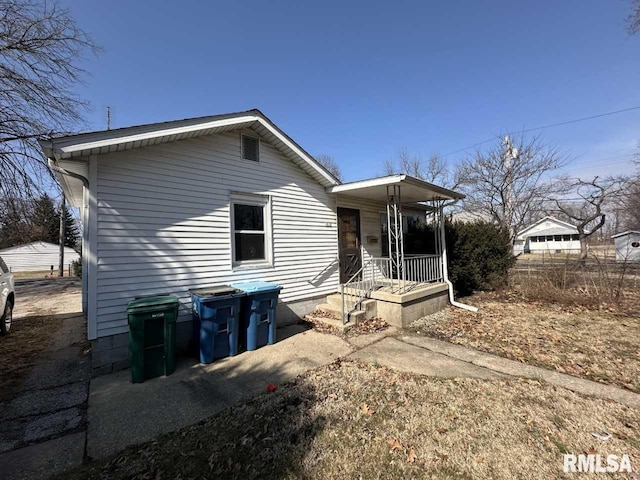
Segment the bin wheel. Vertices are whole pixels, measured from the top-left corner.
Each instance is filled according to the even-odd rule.
[[[4,312],[2,319],[0,323],[0,335],[6,335],[10,332],[11,328],[12,320],[12,312],[13,308],[9,300],[6,304]]]

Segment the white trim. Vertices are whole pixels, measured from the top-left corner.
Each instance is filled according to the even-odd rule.
[[[339,182],[312,158],[285,136],[279,132],[275,126],[259,115],[245,115],[234,117],[185,126],[169,128],[163,128],[159,125],[157,130],[137,134],[116,136],[108,139],[72,144],[58,148],[58,153],[67,154],[127,143],[131,143],[160,137],[177,135],[215,128],[230,126],[245,123],[258,122],[306,163],[332,185],[339,185]],[[64,136],[56,141],[64,142]],[[55,145],[56,139],[52,143]],[[54,147],[54,155],[56,154]]]
[[[93,340],[97,338],[97,249],[98,218],[97,220],[97,187],[98,169],[97,156],[92,154],[89,158],[89,198],[88,219],[87,264],[88,268],[87,277],[87,311],[88,339]]]
[[[164,136],[178,135],[207,129],[234,125],[240,123],[249,123],[258,119],[254,116],[244,116],[207,122],[201,124],[170,128],[155,130],[148,132],[132,135],[125,135],[108,139],[91,142],[74,144],[60,148],[59,151],[63,153],[72,153],[85,150],[89,150],[124,143],[134,142],[156,138]]]
[[[340,193],[358,189],[397,184],[406,179],[406,175],[394,175],[383,177],[352,182],[345,184],[337,185],[328,189],[328,193]]]
[[[639,234],[640,236],[640,231],[634,230],[630,230],[616,234],[610,237],[613,239],[627,235],[634,234]]]
[[[232,271],[248,269],[269,268],[273,268],[273,252],[271,206],[271,197],[266,195],[252,194],[231,192],[229,205],[230,227],[231,263]],[[265,255],[265,259],[246,261],[236,261],[236,248],[235,233],[242,233],[259,234],[264,235],[265,243],[264,247]],[[234,204],[261,206],[263,209],[263,230],[259,231],[250,231],[236,230],[235,225]]]
[[[563,221],[551,216],[545,216],[527,227],[516,233],[516,237],[519,237],[527,231],[545,221],[548,220],[552,221],[558,224],[562,224],[564,226],[569,227],[572,229],[577,230],[577,227],[567,222]]]

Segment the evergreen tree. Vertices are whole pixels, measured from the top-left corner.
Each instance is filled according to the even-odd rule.
[[[64,212],[65,234],[65,246],[72,248],[76,248],[78,243],[80,234],[78,226],[75,219],[66,205],[65,204]]]
[[[0,249],[11,247],[25,242],[25,238],[29,235],[30,227],[24,219],[24,210],[19,201],[5,197],[0,202]]]
[[[59,243],[59,214],[55,206],[52,198],[45,193],[40,197],[34,200],[33,210],[30,216],[31,232],[31,238],[23,240],[26,241],[42,241],[57,244]]]

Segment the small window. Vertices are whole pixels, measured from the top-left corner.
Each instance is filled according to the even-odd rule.
[[[562,236],[560,235],[555,235],[554,238],[555,241],[562,241]]]
[[[571,240],[576,241],[580,240],[579,239],[579,235],[578,234],[575,234],[571,235]]]
[[[571,239],[571,235],[563,235],[563,241],[570,241]]]
[[[546,236],[546,241],[548,242],[553,241],[553,239],[554,237],[550,235],[551,236]]]
[[[269,207],[268,197],[241,196],[232,199],[231,206],[232,250],[233,265],[243,265],[262,264],[270,262]]]
[[[259,160],[260,142],[258,138],[256,138],[244,135],[241,135],[241,156],[243,160],[248,160],[258,162]]]
[[[530,236],[530,241],[534,243],[536,243],[538,241],[538,237],[534,236],[532,236],[531,238]]]

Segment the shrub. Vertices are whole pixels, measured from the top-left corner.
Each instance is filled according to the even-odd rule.
[[[477,221],[472,223],[454,222],[447,222],[445,228],[448,255],[449,277],[458,295],[468,295],[477,290],[488,290],[505,286],[508,282],[509,270],[515,263],[508,231],[490,222],[482,221]]]
[[[75,260],[71,262],[72,272],[74,276],[82,278],[82,261],[80,260]]]
[[[504,229],[490,222],[478,221],[472,223],[454,222],[447,221],[445,225],[445,233],[447,246],[449,277],[457,294],[462,295],[469,295],[476,290],[488,290],[507,285],[509,269],[515,264],[508,232]],[[406,254],[435,253],[435,244],[434,239],[437,233],[432,225],[419,224],[410,226],[405,236]]]

